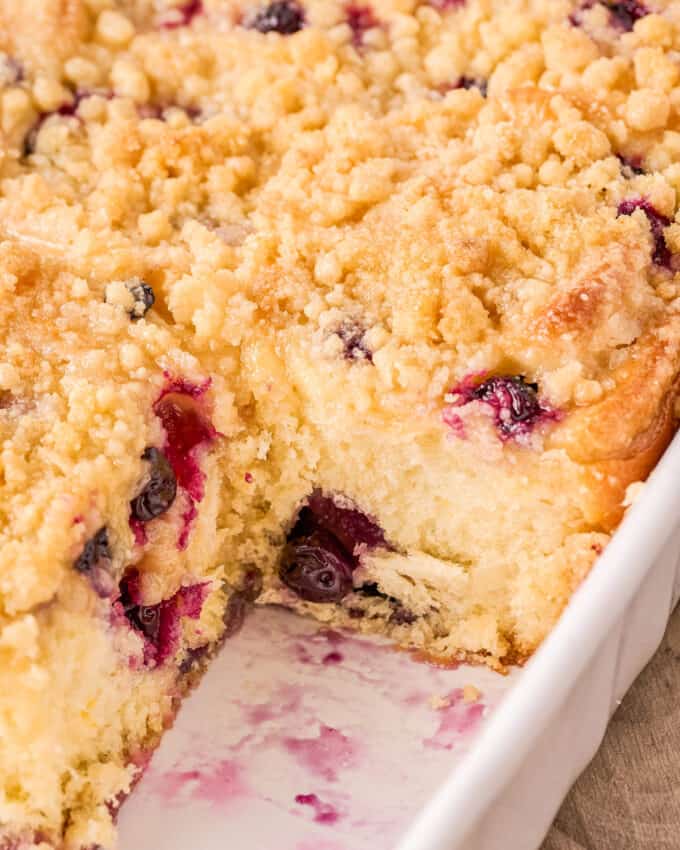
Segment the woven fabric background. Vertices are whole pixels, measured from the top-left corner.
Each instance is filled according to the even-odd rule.
[[[643,672],[614,715],[602,746],[594,760],[577,782],[565,801],[541,850],[680,850],[680,606],[672,617],[661,647],[654,658]]]

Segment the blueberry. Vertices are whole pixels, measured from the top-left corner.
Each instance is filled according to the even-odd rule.
[[[488,84],[486,80],[477,77],[461,76],[453,87],[455,89],[464,89],[468,90],[476,87],[484,98],[487,96],[487,90]]]
[[[227,604],[223,617],[225,628],[224,637],[228,638],[237,633],[241,628],[249,609],[261,593],[263,584],[261,571],[256,568],[249,568],[244,575],[240,589],[232,592]]]
[[[73,565],[77,571],[85,573],[90,571],[95,565],[103,561],[111,562],[111,555],[108,537],[108,528],[102,527],[96,532],[94,536],[87,541],[81,553]]]
[[[360,360],[372,362],[372,354],[365,341],[365,330],[353,321],[346,321],[337,329],[337,334],[343,343],[344,353],[345,360]]]
[[[648,219],[654,244],[652,259],[655,264],[666,267],[670,267],[671,253],[666,244],[664,236],[664,228],[671,223],[669,218],[662,214],[644,197],[623,200],[619,205],[617,211],[618,216],[631,214],[637,209],[641,209]]]
[[[410,610],[399,603],[394,609],[389,619],[389,623],[396,625],[411,625],[417,620],[417,616]]]
[[[155,297],[151,286],[138,278],[134,278],[126,284],[127,288],[133,297],[134,303],[129,313],[133,321],[137,320],[145,316],[148,311],[155,304]]]
[[[120,596],[119,600],[128,621],[135,630],[141,633],[154,645],[158,645],[161,619],[161,607],[162,603],[151,606],[140,605],[136,600],[137,593],[136,586],[139,578],[135,572],[122,578],[119,586]]]
[[[141,457],[149,463],[149,479],[142,492],[131,501],[131,515],[133,519],[145,523],[165,513],[171,506],[175,499],[177,491],[177,481],[172,467],[163,453],[154,447],[148,447]]]
[[[611,2],[611,0],[605,0],[604,4],[609,10],[614,23],[622,29],[626,31],[631,31],[636,21],[649,14],[649,10],[641,3],[636,0],[620,0],[620,2]]]
[[[304,25],[304,14],[300,6],[291,0],[276,0],[265,7],[259,10],[252,21],[251,28],[255,29],[262,33],[273,32],[286,35],[297,33]]]
[[[539,423],[549,421],[558,421],[563,417],[559,411],[542,402],[538,394],[538,384],[526,381],[522,375],[497,375],[479,382],[479,375],[471,374],[450,391],[455,398],[445,414],[454,408],[463,406],[473,401],[478,401],[488,405],[494,413],[494,423],[501,439],[506,440],[513,438],[519,439],[528,434]],[[450,417],[444,415],[444,422],[449,421]]]
[[[635,155],[627,157],[617,153],[617,158],[620,164],[622,174],[626,179],[630,179],[635,176],[646,173],[642,163],[643,161],[641,156]]]
[[[112,566],[112,554],[110,548],[107,527],[102,527],[86,543],[81,553],[74,563],[75,570],[87,576],[93,588],[98,595],[103,598],[110,596],[115,588],[111,572]]]
[[[523,426],[531,423],[541,415],[541,407],[538,397],[538,384],[526,382],[523,376],[495,376],[485,381],[472,391],[473,398],[484,402],[492,406],[497,414],[499,427],[506,435],[511,435],[518,430],[518,426]]]
[[[310,535],[292,540],[284,549],[279,571],[281,581],[305,601],[315,602],[338,603],[352,590],[352,573],[356,563],[331,534],[322,530],[318,530]]]
[[[583,12],[591,9],[596,5],[604,6],[610,14],[611,23],[618,28],[627,31],[631,31],[636,21],[649,14],[649,10],[638,0],[584,0],[579,8],[569,15],[569,20],[572,25],[580,27],[583,23]]]

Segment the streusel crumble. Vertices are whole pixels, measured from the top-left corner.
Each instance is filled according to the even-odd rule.
[[[280,603],[332,625],[379,633],[432,655],[502,665],[524,659],[538,646],[620,521],[626,487],[646,477],[673,434],[679,351],[680,1],[624,0],[277,0],[259,5],[248,0],[0,0],[0,847],[114,848],[114,814],[208,655],[256,603]]]

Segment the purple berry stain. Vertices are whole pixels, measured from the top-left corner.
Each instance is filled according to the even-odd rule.
[[[353,570],[357,567],[362,550],[387,546],[383,531],[370,517],[353,507],[343,505],[315,489],[300,512],[283,551],[279,569],[279,575],[283,583],[304,600],[312,602],[340,602],[352,589]]]
[[[342,653],[336,650],[332,650],[325,655],[322,659],[322,664],[325,666],[333,666],[342,663],[343,657]]]
[[[200,385],[166,375],[169,382],[152,408],[165,430],[166,438],[162,453],[174,473],[177,485],[185,492],[190,502],[183,516],[183,527],[178,542],[178,547],[183,550],[188,544],[189,530],[197,514],[196,503],[202,500],[204,493],[205,476],[200,467],[201,454],[220,436],[205,413],[204,396],[210,385],[209,380]]]
[[[276,0],[258,11],[252,20],[250,27],[262,33],[274,32],[284,35],[291,35],[302,29],[305,22],[303,9],[296,3],[291,0]]]
[[[202,0],[188,0],[190,1],[174,9],[162,18],[159,24],[162,29],[175,29],[190,26],[194,18],[202,14],[204,10]]]
[[[120,594],[118,603],[130,626],[144,638],[144,663],[148,666],[160,665],[178,649],[181,633],[181,618],[199,619],[208,590],[207,584],[197,584],[181,588],[170,598],[154,605],[143,605],[139,587],[139,574],[135,571],[130,571],[121,581],[119,587]]]
[[[448,396],[452,398],[451,406],[444,409],[442,416],[445,423],[453,414],[451,408],[461,407],[473,402],[480,402],[488,406],[493,412],[494,423],[501,440],[520,439],[530,433],[534,427],[542,422],[560,420],[561,414],[541,400],[538,393],[538,384],[527,382],[522,375],[498,375],[480,381],[481,374],[473,374],[466,378],[449,392]]]
[[[340,815],[332,805],[325,803],[314,793],[300,794],[295,796],[295,802],[300,805],[311,807],[314,812],[314,822],[322,824],[332,824],[338,822]]]
[[[651,202],[644,197],[624,200],[620,203],[617,210],[617,216],[630,215],[638,209],[643,211],[648,220],[654,245],[652,255],[653,263],[668,268],[671,263],[671,255],[664,238],[664,230],[671,222],[669,218],[658,212]]]
[[[346,6],[346,19],[349,26],[352,31],[352,42],[355,47],[359,47],[363,44],[365,33],[369,30],[378,26],[379,22],[370,6],[351,3]]]
[[[282,742],[285,749],[294,759],[312,775],[326,782],[337,782],[339,772],[357,763],[360,753],[357,743],[339,730],[324,724],[320,724],[317,734],[311,737],[285,737]]]

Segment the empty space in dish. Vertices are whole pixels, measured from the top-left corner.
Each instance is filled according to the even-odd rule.
[[[231,850],[385,850],[395,847],[414,817],[464,755],[519,671],[504,677],[481,667],[437,668],[378,640],[320,629],[319,625],[278,609],[259,609],[249,618],[241,632],[226,644],[193,694],[185,701],[172,730],[166,734],[146,773],[120,814],[121,850],[160,846],[167,850],[223,850],[226,839]]]

